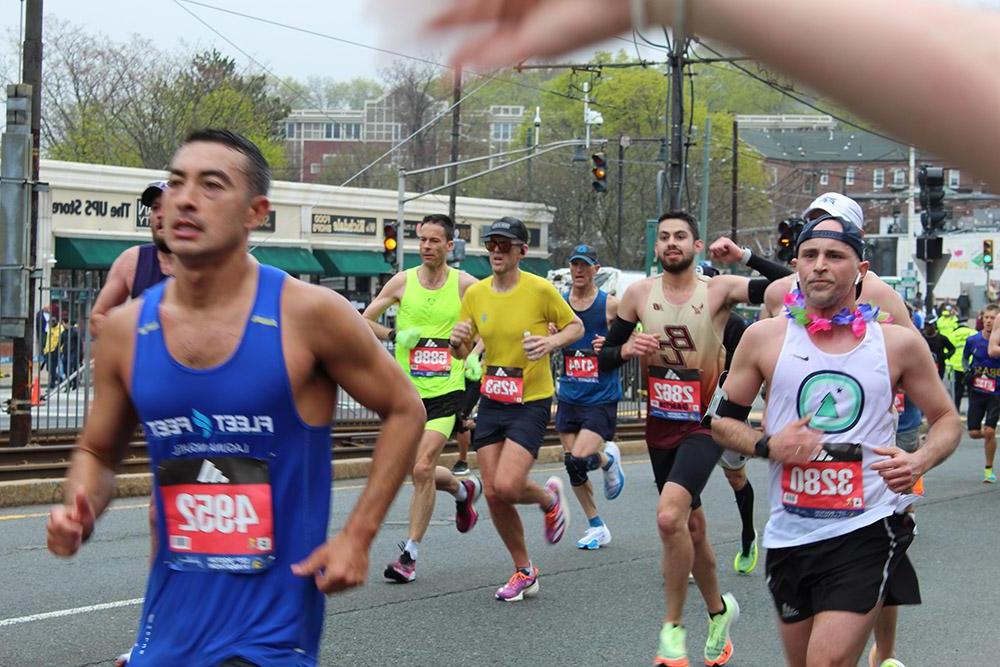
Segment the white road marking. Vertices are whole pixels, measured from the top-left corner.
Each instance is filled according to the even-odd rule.
[[[26,623],[105,610],[139,605],[143,603],[144,598],[137,598],[80,607],[5,619],[0,619],[0,628]]]

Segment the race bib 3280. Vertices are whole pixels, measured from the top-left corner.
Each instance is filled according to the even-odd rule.
[[[862,461],[863,457],[861,444],[849,443],[824,443],[823,449],[814,460],[804,464],[784,464],[782,474],[782,503],[787,512],[801,516],[818,519],[837,519],[861,514],[865,509]]]

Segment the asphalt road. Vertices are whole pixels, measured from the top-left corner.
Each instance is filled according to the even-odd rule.
[[[563,544],[544,545],[540,512],[523,509],[531,554],[542,572],[540,596],[519,604],[495,602],[491,593],[509,576],[511,565],[487,515],[470,535],[458,535],[451,519],[454,507],[442,496],[423,544],[417,582],[408,585],[388,584],[380,576],[385,564],[398,554],[395,543],[405,537],[409,487],[404,488],[372,550],[370,580],[364,588],[329,599],[320,664],[356,667],[372,665],[444,666],[491,665],[650,665],[664,607],[659,569],[660,548],[655,529],[655,489],[646,459],[627,460],[628,485],[618,501],[600,503],[615,540],[598,552],[580,552],[572,546],[584,527],[578,508]],[[0,665],[104,665],[133,642],[144,588],[148,546],[145,505],[133,498],[116,502],[81,555],[70,562],[57,559],[44,550],[44,508],[14,508],[0,513]],[[997,488],[981,484],[981,446],[967,439],[951,459],[928,476],[927,496],[918,512],[919,534],[910,552],[921,578],[924,604],[902,613],[898,655],[908,666],[995,665],[996,610],[1000,609],[998,511],[1000,500]],[[731,491],[720,472],[711,479],[705,495],[710,534],[718,555],[722,589],[734,592],[743,611],[733,634],[735,654],[729,665],[763,666],[784,664],[761,565],[751,577],[735,576],[730,565],[738,543],[738,518]],[[687,606],[689,657],[698,665],[706,630],[703,605],[692,585]],[[333,525],[341,524],[360,491],[359,481],[335,485]],[[763,527],[765,466],[751,462],[750,476],[757,489],[757,525]],[[556,469],[550,466],[534,472],[539,481]]]

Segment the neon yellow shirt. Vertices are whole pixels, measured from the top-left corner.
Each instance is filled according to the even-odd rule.
[[[511,291],[498,292],[493,289],[493,275],[468,288],[463,299],[460,320],[472,322],[474,336],[477,332],[484,340],[485,350],[482,363],[486,376],[490,367],[514,368],[523,370],[523,402],[549,398],[555,393],[550,364],[550,354],[529,362],[523,347],[524,334],[547,336],[549,322],[562,329],[572,322],[575,316],[569,305],[552,284],[540,277],[521,271],[518,283]]]

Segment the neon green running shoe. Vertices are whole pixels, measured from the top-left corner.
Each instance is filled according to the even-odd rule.
[[[745,556],[741,550],[736,554],[733,565],[736,573],[743,575],[748,575],[752,573],[756,566],[758,561],[758,554],[757,535],[755,530],[755,536],[749,551]]]
[[[906,667],[903,663],[895,659],[890,659],[883,661],[880,665],[880,667]]]
[[[993,484],[997,482],[997,478],[994,473],[992,468],[986,468],[984,471],[984,483]]]
[[[730,593],[725,593],[722,597],[726,611],[714,617],[709,616],[709,627],[704,652],[704,661],[706,666],[713,667],[727,664],[733,653],[733,647],[729,633],[732,626],[739,618],[740,608],[734,596]]]
[[[652,664],[666,667],[690,667],[686,654],[686,631],[683,626],[676,626],[672,624],[666,623],[662,627],[659,636],[659,642],[657,654]]]

